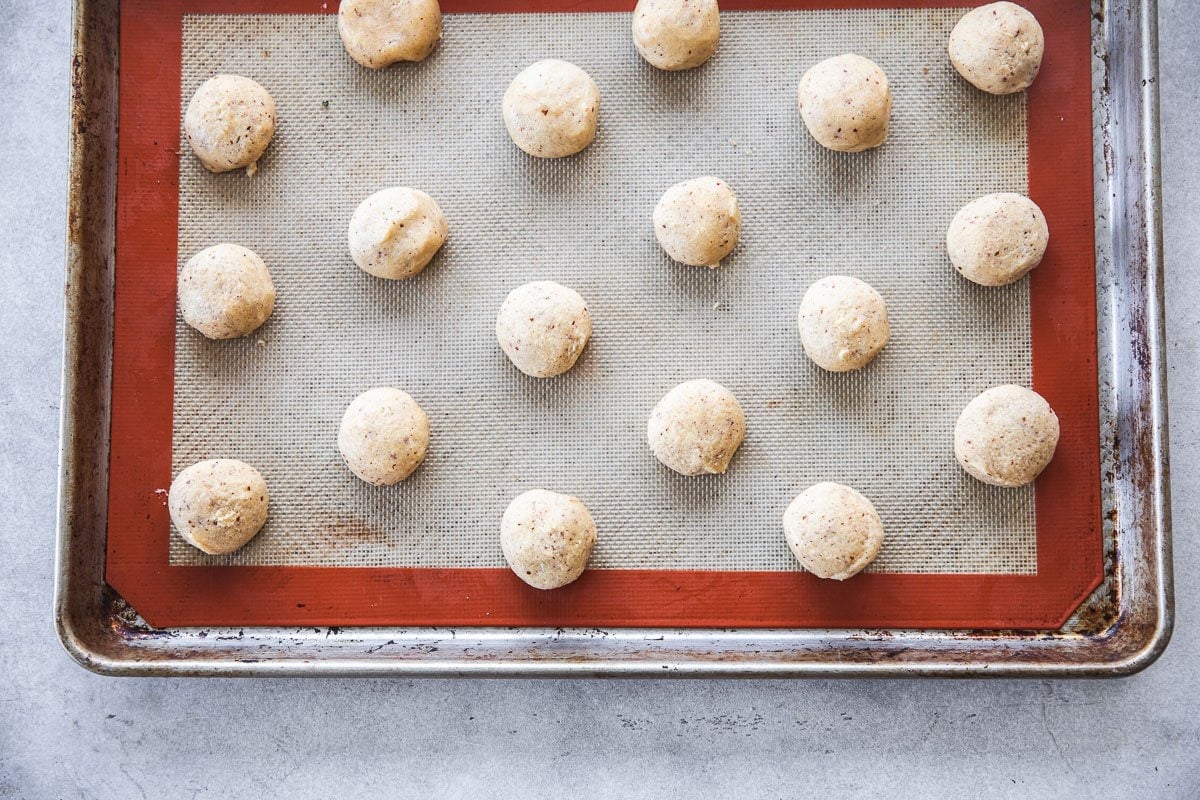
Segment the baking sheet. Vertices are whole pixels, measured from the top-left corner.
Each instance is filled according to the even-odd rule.
[[[1032,574],[1037,570],[1033,489],[1003,490],[969,480],[956,465],[950,446],[954,419],[971,396],[993,384],[1032,380],[1028,280],[1004,289],[979,288],[955,276],[944,255],[944,229],[961,204],[987,191],[1027,191],[1026,97],[986,97],[955,77],[943,46],[962,9],[722,13],[722,47],[709,65],[681,74],[660,73],[639,61],[629,39],[628,14],[448,15],[444,43],[427,62],[371,72],[347,59],[329,15],[185,15],[181,100],[217,71],[250,75],[270,89],[279,107],[279,131],[255,176],[207,174],[186,151],[180,165],[179,265],[204,246],[227,240],[251,247],[266,259],[279,291],[275,315],[254,337],[211,343],[177,322],[172,472],[204,457],[241,457],[264,472],[272,494],[271,521],[249,546],[227,557],[205,556],[171,534],[171,564],[468,567],[503,566],[495,531],[509,498],[535,485],[576,494],[589,504],[600,530],[592,568],[785,571],[798,569],[782,540],[781,513],[797,492],[820,479],[851,483],[874,500],[889,535],[873,571]],[[580,156],[554,161],[533,160],[510,144],[499,116],[499,99],[514,73],[547,55],[571,60],[590,72],[603,92],[600,135]],[[875,59],[890,76],[895,100],[890,142],[866,154],[833,154],[812,142],[795,111],[794,86],[808,65],[847,50]],[[667,388],[695,376],[715,379],[735,391],[748,415],[748,437],[727,475],[685,479],[652,459],[644,440],[645,416]],[[596,333],[577,367],[562,378],[542,382],[522,375],[503,358],[492,333],[495,311],[510,288],[536,278],[572,285],[589,301]],[[408,282],[386,283],[358,271],[346,252],[345,226],[359,200],[390,184],[420,187],[435,196],[450,219],[450,241],[424,274]],[[794,318],[805,287],[827,274],[854,274],[878,288],[889,302],[894,337],[882,356],[859,374],[825,374],[803,358]],[[410,480],[384,489],[360,484],[342,465],[335,443],[340,414],[356,393],[375,385],[396,385],[412,393],[431,415],[430,457]],[[671,264],[650,231],[650,210],[667,185],[702,174],[720,175],[738,192],[744,219],[741,245],[717,272]]]

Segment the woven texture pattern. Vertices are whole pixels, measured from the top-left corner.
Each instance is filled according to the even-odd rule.
[[[444,42],[426,62],[373,72],[357,66],[344,53],[333,16],[202,16],[185,18],[182,103],[214,72],[244,73],[265,85],[277,101],[279,129],[255,176],[207,174],[182,144],[178,265],[204,246],[228,240],[263,256],[279,289],[275,314],[255,336],[212,343],[178,322],[175,371],[174,472],[203,457],[238,457],[261,469],[271,490],[271,520],[254,542],[233,556],[207,557],[172,535],[171,563],[470,567],[503,565],[497,526],[509,498],[533,486],[576,494],[588,504],[600,530],[592,567],[721,570],[797,570],[782,535],[782,511],[800,490],[821,479],[849,483],[875,501],[888,535],[875,571],[1035,573],[1034,491],[1004,491],[968,479],[953,460],[952,431],[958,411],[980,390],[1005,381],[1029,385],[1031,368],[1028,281],[1002,289],[977,288],[956,276],[944,253],[944,231],[957,209],[981,193],[1027,190],[1025,98],[985,96],[956,77],[944,46],[960,11],[941,10],[723,13],[720,51],[706,66],[686,73],[660,73],[637,58],[625,13],[447,16]],[[600,132],[594,144],[577,157],[547,162],[528,157],[507,140],[499,101],[512,75],[544,56],[564,58],[588,70],[602,91]],[[870,57],[888,72],[895,95],[891,137],[883,148],[862,154],[831,154],[809,138],[795,107],[795,88],[805,68],[847,50]],[[658,465],[645,445],[645,419],[658,398],[676,383],[695,377],[712,378],[734,391],[748,415],[748,437],[727,475],[685,479]],[[509,289],[533,279],[552,279],[579,290],[593,313],[594,337],[576,367],[563,377],[542,381],[522,376],[500,352],[492,332],[496,312]],[[421,188],[435,197],[449,217],[450,240],[423,274],[406,282],[378,281],[355,268],[347,253],[346,224],[359,201],[393,184]],[[346,470],[335,445],[341,413],[356,394],[379,384],[405,388],[427,409],[433,429],[429,457],[408,481],[390,488],[367,487]],[[875,363],[855,374],[825,374],[804,358],[795,322],[807,285],[828,274],[850,274],[870,282],[888,300],[894,338]],[[741,244],[717,271],[671,264],[654,240],[649,217],[660,194],[675,182],[707,173],[726,179],[739,195],[744,220]]]

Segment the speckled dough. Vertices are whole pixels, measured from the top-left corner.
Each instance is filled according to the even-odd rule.
[[[641,56],[651,65],[664,70],[683,70],[696,67],[708,60],[717,51],[720,29],[718,4],[716,0],[639,0],[634,10],[632,26],[634,43]]]
[[[178,299],[181,315],[187,324],[211,339],[228,339],[244,336],[256,330],[272,313],[276,296],[274,284],[265,263],[256,253],[242,246],[226,243],[208,247],[192,256],[185,264],[178,277]]]
[[[856,278],[845,276],[830,276],[817,281],[805,293],[799,309],[798,322],[803,347],[809,358],[824,369],[835,372],[856,370],[866,365],[884,348],[890,338],[890,328],[886,303],[881,295],[868,284]]]
[[[845,54],[824,60],[808,70],[800,81],[797,96],[800,113],[811,135],[823,146],[835,151],[858,152],[877,147],[884,143],[888,134],[892,100],[888,78],[882,69],[870,60],[855,54]]]
[[[421,61],[429,55],[442,37],[442,18],[438,0],[342,0],[339,10],[337,23],[340,36],[349,55],[362,66],[377,69],[402,61]]]
[[[1033,14],[1024,8],[1011,2],[997,2],[974,9],[962,17],[950,35],[948,49],[951,61],[962,77],[981,90],[994,94],[1003,95],[1022,91],[1032,84],[1039,72],[1044,53],[1044,37],[1042,29]]]
[[[348,234],[349,249],[354,262],[367,273],[383,279],[404,279],[420,274],[444,243],[448,235],[448,225],[441,208],[431,196],[420,190],[404,187],[393,187],[376,192],[364,200],[355,211],[349,223]]]
[[[1041,263],[1049,242],[1049,233],[1045,216],[1035,203],[1023,195],[1008,193],[998,193],[984,196],[966,205],[956,214],[947,232],[947,249],[951,262],[959,273],[969,280],[985,286],[998,286],[1014,283]]]
[[[168,506],[171,519],[181,536],[190,544],[206,553],[215,555],[231,553],[241,548],[256,535],[267,520],[269,499],[266,482],[258,471],[246,463],[231,459],[214,459],[196,463],[181,471],[172,483],[168,496]]]
[[[203,83],[192,97],[184,116],[184,133],[193,151],[207,170],[216,173],[245,168],[251,176],[257,171],[257,162],[273,138],[276,125],[276,109],[274,100],[264,87],[252,79],[237,75],[217,75]]]
[[[504,94],[502,108],[505,125],[512,140],[520,149],[533,156],[545,158],[565,157],[579,152],[591,144],[596,135],[600,102],[600,92],[594,81],[585,71],[573,64],[561,60],[547,59],[532,64],[515,77]]]
[[[670,390],[657,404],[650,415],[647,427],[648,444],[656,458],[667,467],[683,475],[720,474],[726,471],[746,434],[746,419],[740,404],[728,389],[710,380],[699,379],[683,383]]]
[[[1060,430],[1058,418],[1044,398],[1030,389],[1013,385],[1003,385],[985,391],[970,402],[960,415],[955,426],[954,447],[956,458],[968,474],[988,484],[1005,487],[1019,487],[1031,484],[1052,460],[1059,438]]]
[[[393,485],[408,478],[424,460],[430,439],[428,415],[413,398],[403,391],[388,386],[366,390],[351,402],[344,413],[338,435],[338,447],[349,469],[363,481],[379,486]]]
[[[501,348],[516,367],[531,377],[546,378],[562,374],[574,365],[589,340],[592,329],[590,314],[583,298],[572,289],[550,281],[535,281],[512,290],[501,305],[496,324],[496,335]]]
[[[675,184],[665,192],[654,209],[652,217],[654,232],[662,248],[673,260],[692,266],[719,267],[721,261],[733,251],[740,237],[741,217],[737,198],[729,185],[718,178],[707,176]]]
[[[785,512],[783,521],[787,543],[800,564],[808,571],[821,578],[839,580],[850,578],[864,569],[877,557],[883,543],[884,533],[882,522],[872,503],[855,489],[841,484],[825,482],[814,485],[798,495]]]
[[[512,500],[501,520],[500,541],[504,556],[512,571],[526,583],[538,589],[555,589],[573,582],[583,573],[597,536],[596,526],[586,506],[578,498],[541,489],[524,492]]]

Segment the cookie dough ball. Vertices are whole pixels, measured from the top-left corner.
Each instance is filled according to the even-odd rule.
[[[890,334],[887,306],[882,296],[870,285],[856,278],[845,276],[830,276],[815,282],[805,293],[799,309],[798,322],[803,347],[809,358],[825,370],[843,372],[859,369],[871,361],[887,344]]]
[[[501,521],[500,540],[505,559],[515,574],[528,584],[539,589],[552,589],[564,586],[576,580],[584,571],[597,535],[596,526],[586,506],[576,497],[539,489],[526,492],[514,498],[507,508]]]
[[[656,206],[652,217],[655,234],[664,251],[674,260],[688,265],[715,268],[735,248],[740,235],[741,217],[737,199],[729,185],[716,177],[706,176],[678,183],[665,192]]]
[[[400,389],[381,387],[363,392],[351,402],[344,413],[338,435],[339,449],[350,470],[363,481],[378,486],[393,485],[409,477],[424,460],[430,437],[429,421],[426,413],[412,397]]]
[[[512,290],[501,305],[496,324],[496,335],[502,350],[520,371],[532,377],[545,378],[557,376],[571,369],[587,344],[592,330],[591,319],[585,300],[574,290],[550,281],[535,281]]]
[[[231,553],[241,548],[256,535],[266,522],[268,511],[268,491],[264,478],[256,469],[241,461],[230,459],[216,459],[199,462],[183,470],[173,481],[168,494],[168,507],[171,519],[181,536],[190,544],[206,553],[215,555]]]
[[[511,139],[520,149],[533,156],[545,158],[565,157],[577,153],[590,145],[595,138],[600,104],[600,92],[592,78],[581,68],[561,60],[547,59],[532,64],[515,77],[504,94],[502,105],[504,122]]]
[[[882,521],[872,503],[863,495],[851,487],[835,483],[826,482],[814,485],[798,495],[785,511],[784,526],[787,543],[800,564],[808,571],[821,578],[839,580],[850,578],[868,566],[880,552],[884,537]]]
[[[1003,385],[985,391],[967,405],[957,420],[954,437],[954,447],[956,458],[968,474],[985,483],[1005,487],[1020,487],[1032,483],[1053,458],[1060,434],[1059,420],[1046,400],[1032,390],[1017,385]]]
[[[683,475],[720,474],[725,472],[744,438],[746,431],[745,415],[738,401],[728,389],[710,380],[699,379],[686,382],[675,387],[662,398],[650,414],[647,429],[649,446],[656,458],[667,467]]]
[[[635,46],[643,58],[653,66],[663,70],[683,70],[696,67],[705,62],[716,52],[720,29],[718,3],[714,0],[639,0],[634,10],[632,27]]]
[[[421,61],[430,54],[442,37],[442,18],[438,0],[342,0],[338,14],[338,30],[346,50],[353,60],[365,67],[379,69],[400,61]]]
[[[364,200],[352,215],[348,232],[349,249],[354,262],[364,271],[379,278],[402,279],[413,277],[424,269],[444,243],[448,235],[447,221],[437,202],[425,192],[407,187],[395,187],[378,191]]]
[[[834,151],[858,152],[877,147],[884,143],[888,134],[892,100],[888,78],[882,69],[872,61],[854,54],[845,54],[824,60],[808,70],[800,81],[797,97],[800,113],[811,135],[823,146]]]
[[[1044,37],[1042,29],[1033,14],[1024,8],[1011,2],[997,2],[974,9],[962,17],[951,33],[948,48],[951,61],[962,77],[981,90],[998,96],[1022,91],[1031,85],[1039,72],[1044,52]]]
[[[257,162],[269,144],[275,132],[276,112],[274,100],[265,88],[252,79],[237,75],[217,75],[208,80],[195,92],[185,112],[184,121],[185,135],[193,151],[207,170],[217,173],[244,168],[253,176],[257,170]]]
[[[218,244],[200,251],[188,260],[178,276],[178,302],[184,321],[207,337],[214,339],[228,339],[244,336],[256,330],[272,313],[276,296],[274,284],[264,261],[253,251],[235,244]]]
[[[1044,214],[1033,201],[1022,195],[1010,193],[998,193],[984,196],[964,206],[954,218],[947,232],[947,250],[952,264],[967,279],[984,286],[998,286],[1013,283],[1039,265],[1048,246],[1049,232]]]

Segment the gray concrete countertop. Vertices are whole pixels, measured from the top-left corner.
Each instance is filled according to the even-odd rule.
[[[1163,145],[1177,611],[1175,639],[1157,664],[1129,679],[1100,681],[799,681],[793,682],[285,680],[104,679],[72,663],[56,641],[51,620],[67,132],[70,11],[68,0],[0,0],[0,177],[0,219],[5,220],[0,260],[0,575],[0,797],[328,797],[338,795],[403,797],[603,794],[618,797],[784,796],[1015,797],[1200,798],[1200,545],[1196,537],[1200,501],[1200,282],[1193,277],[1200,254],[1200,152],[1193,116],[1200,115],[1200,16],[1191,0],[1161,0]]]

